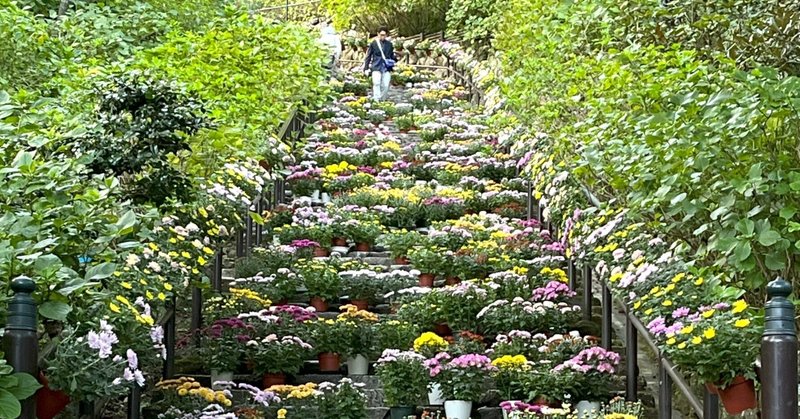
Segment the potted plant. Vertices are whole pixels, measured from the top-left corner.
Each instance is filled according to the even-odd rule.
[[[421,272],[419,279],[419,285],[425,287],[432,287],[436,276],[445,274],[448,270],[448,265],[452,252],[446,249],[433,246],[415,246],[408,251],[408,257],[412,265]]]
[[[395,264],[402,265],[410,264],[407,256],[411,248],[424,242],[424,237],[419,232],[402,229],[400,230],[392,231],[382,237],[381,242],[382,245],[389,250],[394,260]]]
[[[302,278],[303,283],[311,298],[310,304],[319,312],[324,312],[328,310],[329,302],[338,300],[341,284],[341,279],[335,267],[327,263],[315,259],[313,260],[306,260],[296,265],[298,272]]]
[[[592,414],[600,411],[601,403],[609,399],[609,395],[616,378],[615,372],[621,358],[616,352],[607,351],[601,347],[592,347],[583,350],[577,355],[553,368],[553,373],[568,375],[571,384],[569,390],[575,400],[579,400],[576,406],[577,414],[579,419],[590,418]]]
[[[386,402],[391,408],[391,419],[403,419],[414,414],[415,407],[425,394],[428,374],[423,364],[425,358],[416,352],[393,349],[386,349],[376,363],[377,374],[383,387]]]
[[[344,311],[337,317],[337,321],[342,322],[344,326],[347,343],[347,349],[346,353],[348,356],[347,363],[349,375],[368,375],[369,363],[368,358],[373,346],[374,332],[374,326],[380,320],[376,314],[363,310],[358,309],[355,305],[346,305],[340,308]]]
[[[335,372],[340,369],[341,357],[342,354],[347,354],[348,344],[348,328],[344,322],[340,320],[326,319],[321,318],[316,321],[308,324],[309,333],[318,357],[320,371],[325,372]]]
[[[216,321],[203,331],[203,343],[200,349],[201,355],[205,361],[207,369],[211,372],[211,378],[212,388],[215,388],[215,383],[219,381],[226,382],[232,381],[234,372],[238,369],[245,351],[246,343],[250,341],[253,333],[254,327],[237,318],[229,318]]]
[[[296,374],[301,368],[313,347],[296,336],[287,336],[279,337],[273,333],[258,341],[252,340],[247,343],[247,354],[253,363],[255,372],[263,375],[263,387],[268,388],[273,385],[285,383],[286,375]]]
[[[336,386],[331,383],[324,383],[319,386],[317,395],[315,398],[315,404],[317,408],[317,417],[324,418],[351,419],[362,419],[367,417],[366,398],[365,394],[356,385],[350,378],[342,378]]]
[[[459,419],[469,419],[473,402],[478,400],[485,390],[486,378],[498,370],[491,363],[489,358],[480,354],[467,354],[452,359],[438,370],[431,370],[431,375],[441,387],[445,400],[445,410],[448,418]]]
[[[478,328],[477,314],[490,302],[488,291],[475,283],[471,281],[445,287],[436,290],[438,297],[437,310],[439,314],[452,330],[459,331],[471,330],[475,332]]]
[[[385,349],[400,348],[405,349],[412,348],[413,342],[419,334],[419,328],[415,323],[393,319],[388,319],[384,317],[379,322],[373,326],[373,334],[374,332],[373,344],[370,354],[374,357],[379,356]]]
[[[377,280],[377,272],[369,269],[361,269],[353,271],[342,271],[339,274],[342,279],[343,289],[344,293],[348,296],[352,303],[362,310],[366,310],[371,302],[375,300],[380,289],[380,285]]]
[[[372,246],[377,238],[384,232],[384,228],[377,219],[363,219],[363,217],[347,220],[341,225],[347,238],[356,244],[356,250],[362,252],[366,252],[370,251]]]
[[[230,286],[240,289],[245,289],[253,291],[262,296],[269,296],[278,305],[285,305],[289,299],[295,296],[298,288],[301,283],[299,276],[288,268],[279,268],[275,274],[265,276],[260,273],[252,277],[246,278],[239,278],[232,281]]]

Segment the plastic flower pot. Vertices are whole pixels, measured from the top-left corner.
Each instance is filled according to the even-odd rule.
[[[444,403],[446,415],[447,419],[470,419],[470,415],[472,408],[472,401],[454,400],[449,400]]]
[[[211,381],[212,389],[217,390],[221,387],[214,383],[221,382],[233,382],[234,371],[220,371],[215,369],[211,371]]]
[[[324,298],[316,297],[311,297],[310,301],[310,305],[318,312],[324,312],[328,310],[329,306],[327,302]]]
[[[710,382],[706,382],[705,385],[706,388],[710,394],[718,394],[719,389],[718,388],[716,385]]]
[[[318,355],[320,371],[325,372],[335,372],[339,371],[340,367],[340,356],[338,353],[334,353],[326,352]]]
[[[36,401],[36,414],[38,419],[52,419],[62,412],[70,404],[70,398],[65,392],[52,390],[44,374],[40,371],[39,376],[39,381],[43,386],[35,393]]]
[[[315,247],[313,253],[314,257],[325,257],[329,256],[329,250],[325,248],[319,247]]]
[[[757,408],[757,401],[754,384],[753,380],[738,375],[727,387],[718,389],[719,396],[727,412],[732,415],[737,415],[747,410]]]
[[[368,310],[369,306],[369,304],[368,300],[364,300],[356,299],[355,300],[351,300],[351,303],[356,306],[359,310]]]
[[[273,303],[273,305],[278,306],[283,306],[288,305],[288,299],[284,298],[285,299],[281,299]]]
[[[419,286],[422,287],[433,287],[433,285],[435,276],[436,275],[424,273],[426,274],[420,274],[419,277]]]
[[[460,283],[461,281],[461,279],[457,277],[453,276],[451,277],[446,278],[445,284],[448,285],[456,285]]]
[[[411,406],[396,406],[390,408],[390,415],[391,419],[405,419],[410,416],[414,416],[415,407]]]
[[[363,243],[357,243],[356,246],[356,251],[361,252],[368,252],[370,251],[372,246],[371,245],[370,243],[365,243],[361,242]]]
[[[601,404],[600,402],[592,402],[584,400],[578,402],[575,408],[576,408],[577,419],[592,419],[596,417],[600,414]]]
[[[336,237],[332,239],[332,246],[337,247],[346,247],[347,245],[347,241],[345,238],[341,237]]]
[[[406,256],[399,256],[401,257],[397,257],[394,259],[394,263],[397,265],[407,265],[410,263]]]
[[[369,361],[365,356],[361,355],[355,355],[357,356],[347,358],[347,363],[348,375],[367,375],[369,370]]]
[[[286,382],[286,378],[285,374],[281,373],[272,374],[268,373],[263,376],[262,383],[263,387],[266,389],[272,386],[279,385],[284,385]]]
[[[437,383],[432,383],[429,388],[428,397],[429,405],[434,406],[440,406],[444,404],[445,400],[441,390],[441,386]]]
[[[439,323],[434,326],[434,332],[438,335],[442,337],[444,337],[452,335],[452,331],[450,327],[445,323]]]

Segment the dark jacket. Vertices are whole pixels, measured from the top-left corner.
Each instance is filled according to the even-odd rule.
[[[366,56],[364,67],[365,71],[369,70],[374,71],[386,71],[385,64],[381,54],[381,51],[378,46],[378,40],[375,40],[370,43]],[[384,40],[382,43],[383,53],[387,59],[396,60],[392,42],[388,40]]]

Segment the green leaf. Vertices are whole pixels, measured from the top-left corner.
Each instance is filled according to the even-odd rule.
[[[771,252],[766,256],[765,260],[765,264],[767,268],[774,271],[778,271],[782,270],[786,268],[786,257],[784,252]]]
[[[742,262],[746,260],[750,256],[752,252],[752,248],[749,242],[739,242],[736,246],[734,250],[734,256],[738,262]]]
[[[755,224],[752,220],[748,219],[742,219],[738,221],[735,227],[737,231],[744,235],[748,236],[754,234]]]
[[[129,234],[133,232],[133,228],[136,224],[136,214],[132,211],[128,211],[117,221],[116,226],[118,230],[118,235],[125,235]]]
[[[764,231],[759,235],[758,240],[761,245],[766,246],[771,246],[777,242],[781,239],[781,235],[777,231],[769,229]]]
[[[36,379],[32,375],[25,373],[16,373],[11,375],[17,379],[17,384],[12,387],[6,387],[6,389],[14,395],[18,400],[23,400],[33,395],[38,389],[42,387]]]
[[[103,263],[92,266],[88,269],[84,278],[88,281],[96,281],[110,277],[114,273],[116,269],[116,264],[110,263]]]
[[[72,307],[66,303],[62,302],[52,301],[47,301],[39,307],[39,313],[44,317],[50,319],[62,321],[66,321],[67,315],[72,311]]]
[[[797,212],[797,208],[793,206],[786,206],[781,209],[779,213],[780,217],[786,220],[788,220],[792,218]]]
[[[18,418],[21,413],[21,406],[17,398],[13,394],[8,391],[4,389],[0,388],[0,418]]]
[[[670,200],[671,205],[675,206],[685,200],[687,196],[687,193],[684,192],[672,198],[671,202]]]

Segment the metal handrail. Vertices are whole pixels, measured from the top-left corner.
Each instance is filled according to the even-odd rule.
[[[303,6],[308,5],[315,4],[319,4],[322,2],[319,0],[312,0],[314,1],[309,1],[301,3],[288,4],[288,0],[286,5],[278,6],[271,6],[253,10],[253,12],[262,12],[276,10],[287,9],[291,7]]]

